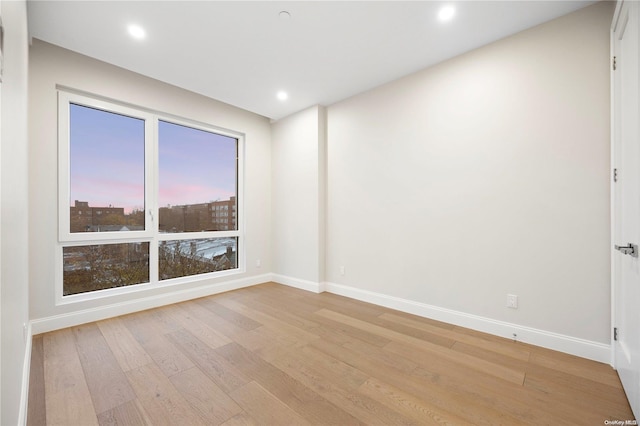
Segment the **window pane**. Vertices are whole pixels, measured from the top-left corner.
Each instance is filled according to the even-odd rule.
[[[159,245],[159,276],[160,280],[200,274],[237,268],[237,237],[232,238],[216,238],[161,241]]]
[[[92,245],[63,248],[64,265],[63,278],[63,294],[68,295],[149,282],[149,242],[144,242],[133,243]]]
[[[230,137],[167,122],[160,121],[158,146],[159,154],[159,230],[166,233],[185,232],[237,230],[236,214],[237,176],[237,139]]]
[[[70,233],[85,232],[126,231],[143,230],[145,225],[144,218],[144,170],[145,124],[143,120],[70,103]]]

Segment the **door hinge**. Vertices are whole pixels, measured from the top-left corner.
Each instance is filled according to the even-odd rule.
[[[615,71],[617,68],[617,60],[616,56],[613,56],[612,65],[613,70]]]
[[[617,168],[614,168],[613,171],[613,181],[616,182],[618,181],[618,172]]]
[[[617,341],[618,339],[618,328],[616,327],[614,327],[613,331],[613,335],[614,341]]]

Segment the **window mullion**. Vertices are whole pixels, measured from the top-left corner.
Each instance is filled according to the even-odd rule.
[[[158,199],[158,178],[159,174],[158,161],[158,117],[154,115],[150,121],[149,139],[147,142],[147,156],[146,171],[148,181],[147,204],[147,213],[150,217],[150,225],[152,232],[152,237],[150,249],[150,283],[158,283],[158,236],[159,230],[158,226],[159,222]]]

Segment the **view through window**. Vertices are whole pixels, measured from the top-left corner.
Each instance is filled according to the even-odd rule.
[[[70,166],[70,229],[72,233],[140,230],[144,229],[145,198],[144,194],[145,176],[145,120],[70,103],[70,136],[69,140]]]
[[[238,250],[240,239],[238,198],[239,160],[239,141],[238,137],[184,121],[164,119],[157,115],[61,91],[60,112],[60,182],[61,202],[68,207],[61,209],[60,244],[63,259],[62,296],[238,269]]]
[[[159,209],[159,231],[164,234],[205,231],[220,231],[237,230],[236,212],[237,186],[237,139],[222,135],[160,120],[158,129]],[[161,280],[228,269],[236,266],[237,237],[207,238],[181,240],[161,240],[159,248],[159,268]]]

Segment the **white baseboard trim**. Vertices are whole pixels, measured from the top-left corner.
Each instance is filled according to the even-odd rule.
[[[611,363],[611,349],[610,345],[537,329],[448,309],[356,288],[328,282],[324,284],[325,291],[366,302],[463,327],[511,339],[515,332],[519,341],[554,350],[609,364]]]
[[[20,406],[18,417],[18,425],[23,426],[27,424],[28,401],[30,374],[30,369],[32,346],[32,329],[31,324],[27,324],[27,328],[25,338],[26,339],[25,346],[25,357],[23,363],[23,370],[21,387]]]
[[[292,287],[309,291],[316,293],[321,293],[325,291],[324,283],[320,283],[286,276],[278,274],[272,274],[272,281],[273,281],[279,284],[286,285]]]
[[[67,313],[32,320],[30,325],[34,334],[38,334],[96,321],[175,303],[251,286],[272,280],[272,273],[255,276],[217,283],[145,297],[133,300]]]

